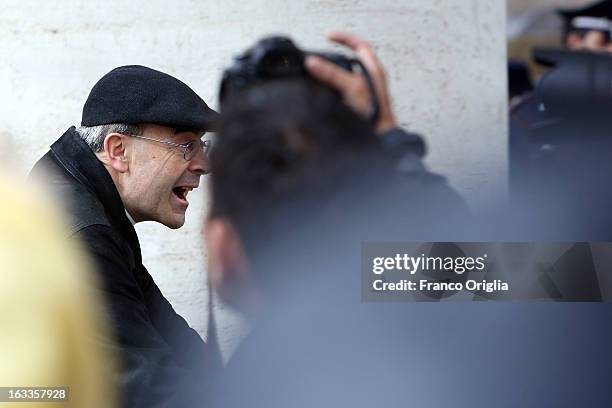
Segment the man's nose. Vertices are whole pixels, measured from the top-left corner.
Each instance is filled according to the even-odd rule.
[[[193,173],[199,176],[209,173],[209,167],[210,163],[208,157],[204,151],[198,151],[192,159],[190,160],[188,169]]]

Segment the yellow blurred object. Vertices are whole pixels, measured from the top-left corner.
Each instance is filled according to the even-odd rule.
[[[24,192],[23,185],[12,182],[0,174],[0,387],[69,387],[69,400],[65,402],[0,402],[0,408],[9,407],[27,408],[62,407],[105,408],[117,406],[116,392],[111,384],[111,374],[114,367],[114,359],[105,353],[93,339],[109,335],[101,311],[101,301],[92,284],[88,265],[80,251],[66,239],[68,233],[53,204],[44,197]]]

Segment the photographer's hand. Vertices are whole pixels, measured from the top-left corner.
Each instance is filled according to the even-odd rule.
[[[310,55],[306,60],[306,68],[313,77],[340,91],[346,103],[360,115],[366,116],[370,105],[370,96],[366,80],[361,74],[349,72],[324,59]],[[369,43],[359,38],[349,34],[340,32],[331,32],[327,37],[332,41],[351,48],[367,70],[371,77],[378,97],[380,111],[378,119],[374,126],[377,133],[383,133],[397,126],[392,110],[387,85],[385,72]]]

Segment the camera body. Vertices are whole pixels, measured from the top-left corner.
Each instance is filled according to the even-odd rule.
[[[283,36],[270,36],[262,39],[243,53],[235,58],[233,64],[224,71],[219,93],[219,100],[221,107],[233,96],[255,85],[272,80],[310,77],[304,66],[306,56],[313,55],[325,59],[350,72],[360,72],[364,77],[369,87],[371,105],[369,120],[374,123],[378,116],[378,103],[371,79],[366,69],[358,59],[348,57],[338,53],[306,51],[299,49],[291,39]]]
[[[599,53],[539,48],[534,50],[534,58],[537,63],[551,68],[540,80],[536,91],[550,116],[578,121],[595,120],[601,123],[609,120],[612,109],[612,56],[607,53]]]
[[[535,49],[534,56],[535,61],[551,68],[540,80],[533,95],[512,111],[510,141],[510,185],[513,202],[524,204],[525,208],[538,208],[541,219],[551,219],[552,224],[572,225],[573,230],[569,240],[609,240],[612,236],[612,194],[608,180],[612,170],[612,58],[609,54],[549,49]]]
[[[300,50],[288,37],[275,36],[264,38],[236,58],[232,66],[225,70],[220,89],[219,99],[222,104],[228,96],[239,92],[259,82],[274,79],[304,77],[308,75],[304,67],[304,61],[308,55],[315,55],[324,58],[349,71],[353,71],[354,60],[339,54],[331,53],[308,52]]]

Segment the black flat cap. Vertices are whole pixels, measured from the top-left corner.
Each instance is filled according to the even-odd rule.
[[[612,19],[612,0],[605,0],[592,3],[584,7],[572,9],[561,9],[557,12],[566,20],[570,21],[578,17],[586,17],[603,18]]]
[[[134,124],[151,123],[176,128],[183,128],[213,131],[219,115],[207,105],[189,86],[177,79],[165,73],[142,66],[134,65],[119,67],[111,71],[100,79],[95,85],[89,95],[83,109],[81,126],[92,126],[115,123]]]

